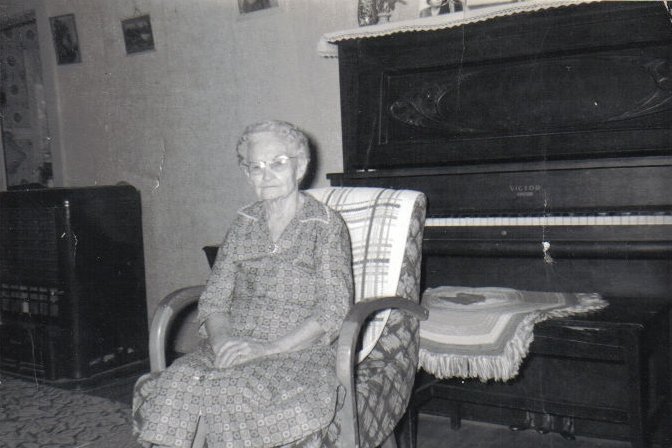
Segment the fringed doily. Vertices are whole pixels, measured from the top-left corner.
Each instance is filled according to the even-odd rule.
[[[446,286],[427,290],[424,294],[422,303],[429,311],[429,319],[421,323],[420,333],[421,341],[419,367],[440,379],[455,377],[505,381],[515,377],[533,339],[534,324],[552,318],[565,317],[580,313],[599,310],[607,306],[607,302],[596,293],[564,293],[525,291],[503,288],[473,288]]]

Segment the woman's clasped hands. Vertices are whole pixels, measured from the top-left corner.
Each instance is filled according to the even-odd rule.
[[[274,353],[270,344],[263,344],[250,339],[240,338],[228,338],[218,344],[213,344],[213,350],[215,354],[215,359],[214,363],[216,368],[226,368],[245,363],[254,359],[269,355]]]

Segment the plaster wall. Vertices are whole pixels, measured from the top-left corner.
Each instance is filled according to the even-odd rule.
[[[136,186],[142,193],[148,310],[151,315],[160,298],[178,287],[203,283],[209,271],[201,246],[220,242],[237,209],[254,198],[236,164],[234,144],[245,125],[264,118],[281,118],[295,123],[308,132],[316,146],[317,164],[312,187],[328,185],[324,174],[341,170],[341,135],[337,60],[320,58],[315,48],[322,33],[356,26],[356,1],[304,0],[280,0],[277,8],[240,16],[236,0],[29,0],[38,12],[41,44],[49,59],[45,75],[54,84],[58,141],[53,151],[59,153],[60,184],[68,187],[113,184],[123,181]],[[82,59],[78,64],[56,65],[47,17],[75,13]],[[153,51],[126,56],[120,20],[149,13],[157,48]]]

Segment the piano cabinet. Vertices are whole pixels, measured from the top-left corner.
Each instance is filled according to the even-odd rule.
[[[672,302],[672,97],[669,82],[672,63],[672,28],[669,11],[659,2],[593,2],[505,16],[424,31],[394,32],[392,23],[380,34],[362,29],[338,40],[343,143],[343,172],[327,175],[334,186],[365,186],[420,190],[428,197],[428,210],[423,245],[423,288],[439,286],[504,287],[528,290],[601,293],[612,305],[602,312],[574,318],[548,321],[535,327],[535,341],[517,379],[507,384],[437,379],[420,372],[412,405],[401,435],[403,446],[413,446],[414,412],[428,412],[450,416],[456,428],[463,418],[577,434],[629,439],[636,448],[648,445],[651,432],[664,417],[672,392],[669,306]]]

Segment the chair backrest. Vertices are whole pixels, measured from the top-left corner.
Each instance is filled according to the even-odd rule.
[[[314,197],[340,213],[348,228],[352,244],[353,270],[355,289],[355,302],[398,295],[401,270],[415,204],[423,194],[415,191],[360,187],[330,187],[306,191]],[[363,360],[374,347],[390,315],[390,310],[386,310],[375,316],[365,329],[361,348],[358,354],[358,361]]]

